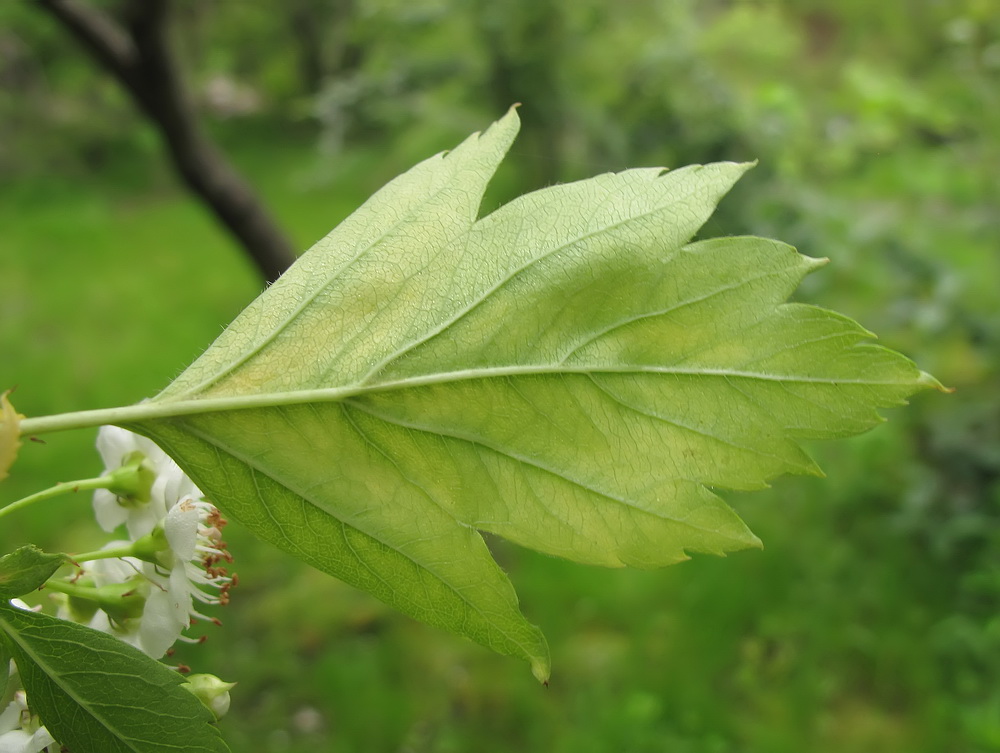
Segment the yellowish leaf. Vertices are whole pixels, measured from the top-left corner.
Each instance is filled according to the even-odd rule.
[[[9,390],[0,394],[0,481],[6,478],[8,469],[12,466],[21,443],[19,437],[19,425],[24,416],[16,412],[8,399]]]

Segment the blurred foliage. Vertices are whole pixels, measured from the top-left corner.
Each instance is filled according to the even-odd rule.
[[[783,480],[770,492],[730,498],[766,544],[767,550],[650,573],[585,569],[495,544],[531,615],[543,624],[554,648],[554,685],[542,691],[522,667],[404,619],[234,532],[244,581],[220,636],[183,652],[182,661],[241,682],[225,730],[235,750],[502,751],[887,751],[941,753],[1000,751],[1000,362],[1000,188],[1000,14],[995,0],[868,0],[739,2],[732,0],[508,0],[255,0],[176,0],[175,38],[206,121],[305,247],[401,169],[492,121],[513,101],[523,102],[524,131],[486,204],[488,209],[524,190],[634,165],[757,159],[761,162],[724,202],[704,234],[751,233],[781,238],[833,263],[807,280],[798,298],[844,310],[957,390],[952,397],[924,396],[869,436],[815,450],[831,478]],[[53,23],[26,0],[0,3],[0,386],[20,383],[14,405],[32,415],[141,399],[167,382],[257,291],[249,267],[175,187],[153,132]],[[61,478],[96,470],[91,436],[66,436],[28,447],[1,495],[5,502]],[[48,532],[54,520],[83,520],[71,500],[0,531],[0,545],[33,538],[52,546],[87,548],[85,525]]]

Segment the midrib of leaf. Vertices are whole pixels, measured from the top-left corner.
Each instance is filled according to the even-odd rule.
[[[327,515],[334,517],[330,512],[311,498],[309,492],[301,490],[286,478],[277,478],[265,470],[250,456],[229,446],[194,426],[184,424],[184,430],[212,447],[218,452],[224,452],[251,468],[253,472],[267,477],[295,494],[301,499]],[[447,579],[438,575],[431,567],[415,559],[382,537],[377,535],[377,531],[364,530],[365,535],[379,542],[411,562],[420,569],[431,574],[472,610],[488,621],[488,615],[467,598],[460,590],[452,586]],[[401,477],[418,490],[433,504],[453,518],[452,514],[421,486],[402,473],[394,459],[369,438],[346,414],[346,419],[363,441],[388,460],[400,473]],[[493,626],[513,643],[521,647],[527,656],[531,654],[528,645],[516,639],[516,635],[503,629],[496,622],[492,622]],[[356,560],[374,576],[385,582],[367,563],[363,558],[355,554]],[[348,522],[337,518],[338,522],[343,526],[351,526]],[[272,517],[276,525],[281,528],[280,522]],[[456,521],[461,525],[467,524]]]
[[[211,398],[174,399],[141,403],[123,407],[75,412],[24,419],[19,426],[22,437],[59,430],[94,427],[106,424],[120,424],[236,410],[285,406],[317,402],[337,402],[346,398],[463,381],[523,376],[549,376],[567,374],[655,374],[667,376],[694,376],[732,378],[781,383],[876,386],[939,387],[939,382],[922,370],[916,379],[901,378],[897,380],[826,377],[758,372],[735,369],[666,367],[641,364],[564,366],[559,364],[494,367],[435,373],[378,383]]]
[[[20,633],[7,622],[0,610],[0,620],[5,626],[8,637],[17,644],[20,650],[31,659],[34,664],[41,668],[46,677],[81,708],[87,710],[89,714],[119,740],[138,753],[140,749],[133,744],[135,738],[126,736],[114,725],[109,722],[95,711],[70,688],[60,682],[61,674],[46,661],[39,656],[19,639]],[[107,674],[96,671],[89,670],[85,674]],[[138,679],[142,679],[140,675],[133,675]],[[116,677],[112,673],[108,677]]]
[[[602,236],[620,228],[625,225],[638,221],[669,209],[673,209],[687,201],[696,193],[695,186],[691,186],[678,200],[671,200],[669,204],[661,204],[646,212],[628,216],[617,222],[575,237],[550,248],[540,255],[532,257],[519,266],[511,269],[491,287],[481,292],[478,297],[448,318],[426,332],[420,337],[406,344],[373,366],[362,379],[361,383],[376,375],[385,367],[441,334],[480,306],[498,291],[508,285],[520,275],[539,263],[584,241]],[[486,218],[493,222],[499,222],[498,216],[512,205],[508,205],[497,210]],[[610,193],[593,209],[595,214],[599,207],[619,195]],[[559,202],[564,198],[555,193],[550,201]],[[657,180],[661,180],[670,173],[665,171]],[[680,252],[683,247],[679,246],[671,254]],[[522,200],[515,200],[512,204],[516,207]],[[462,236],[468,241],[469,231]],[[322,376],[328,376],[329,368]]]

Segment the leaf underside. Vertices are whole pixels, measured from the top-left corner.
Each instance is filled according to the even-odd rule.
[[[856,435],[881,421],[877,412],[936,382],[903,357],[871,343],[872,335],[848,318],[815,307],[785,303],[804,275],[821,264],[776,241],[745,237],[690,241],[748,165],[721,163],[673,170],[636,169],[536,191],[476,220],[483,191],[519,129],[513,111],[487,131],[418,165],[390,183],[312,249],[237,318],[218,340],[154,401],[177,405],[185,415],[129,425],[158,442],[221,508],[267,540],[421,620],[453,630],[502,653],[526,658],[540,680],[549,674],[545,637],[520,614],[514,589],[493,560],[479,532],[488,531],[539,551],[598,566],[658,567],[685,560],[688,552],[724,553],[760,543],[712,488],[759,489],[781,473],[819,473],[798,440]],[[220,411],[212,401],[254,396],[256,407]]]

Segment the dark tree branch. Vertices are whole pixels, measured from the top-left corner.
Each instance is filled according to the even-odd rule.
[[[195,110],[185,90],[167,39],[166,31],[170,0],[130,0],[120,22],[101,11],[78,0],[36,0],[37,4],[46,10],[74,35],[92,56],[117,79],[136,104],[159,129],[177,171],[187,186],[207,204],[220,222],[238,239],[267,281],[274,281],[294,260],[293,248],[249,186],[199,127]]]
[[[104,14],[90,7],[72,1],[68,2],[41,0],[37,2],[48,10],[106,67],[121,79],[127,78],[138,62],[138,54],[132,41],[126,33]]]

